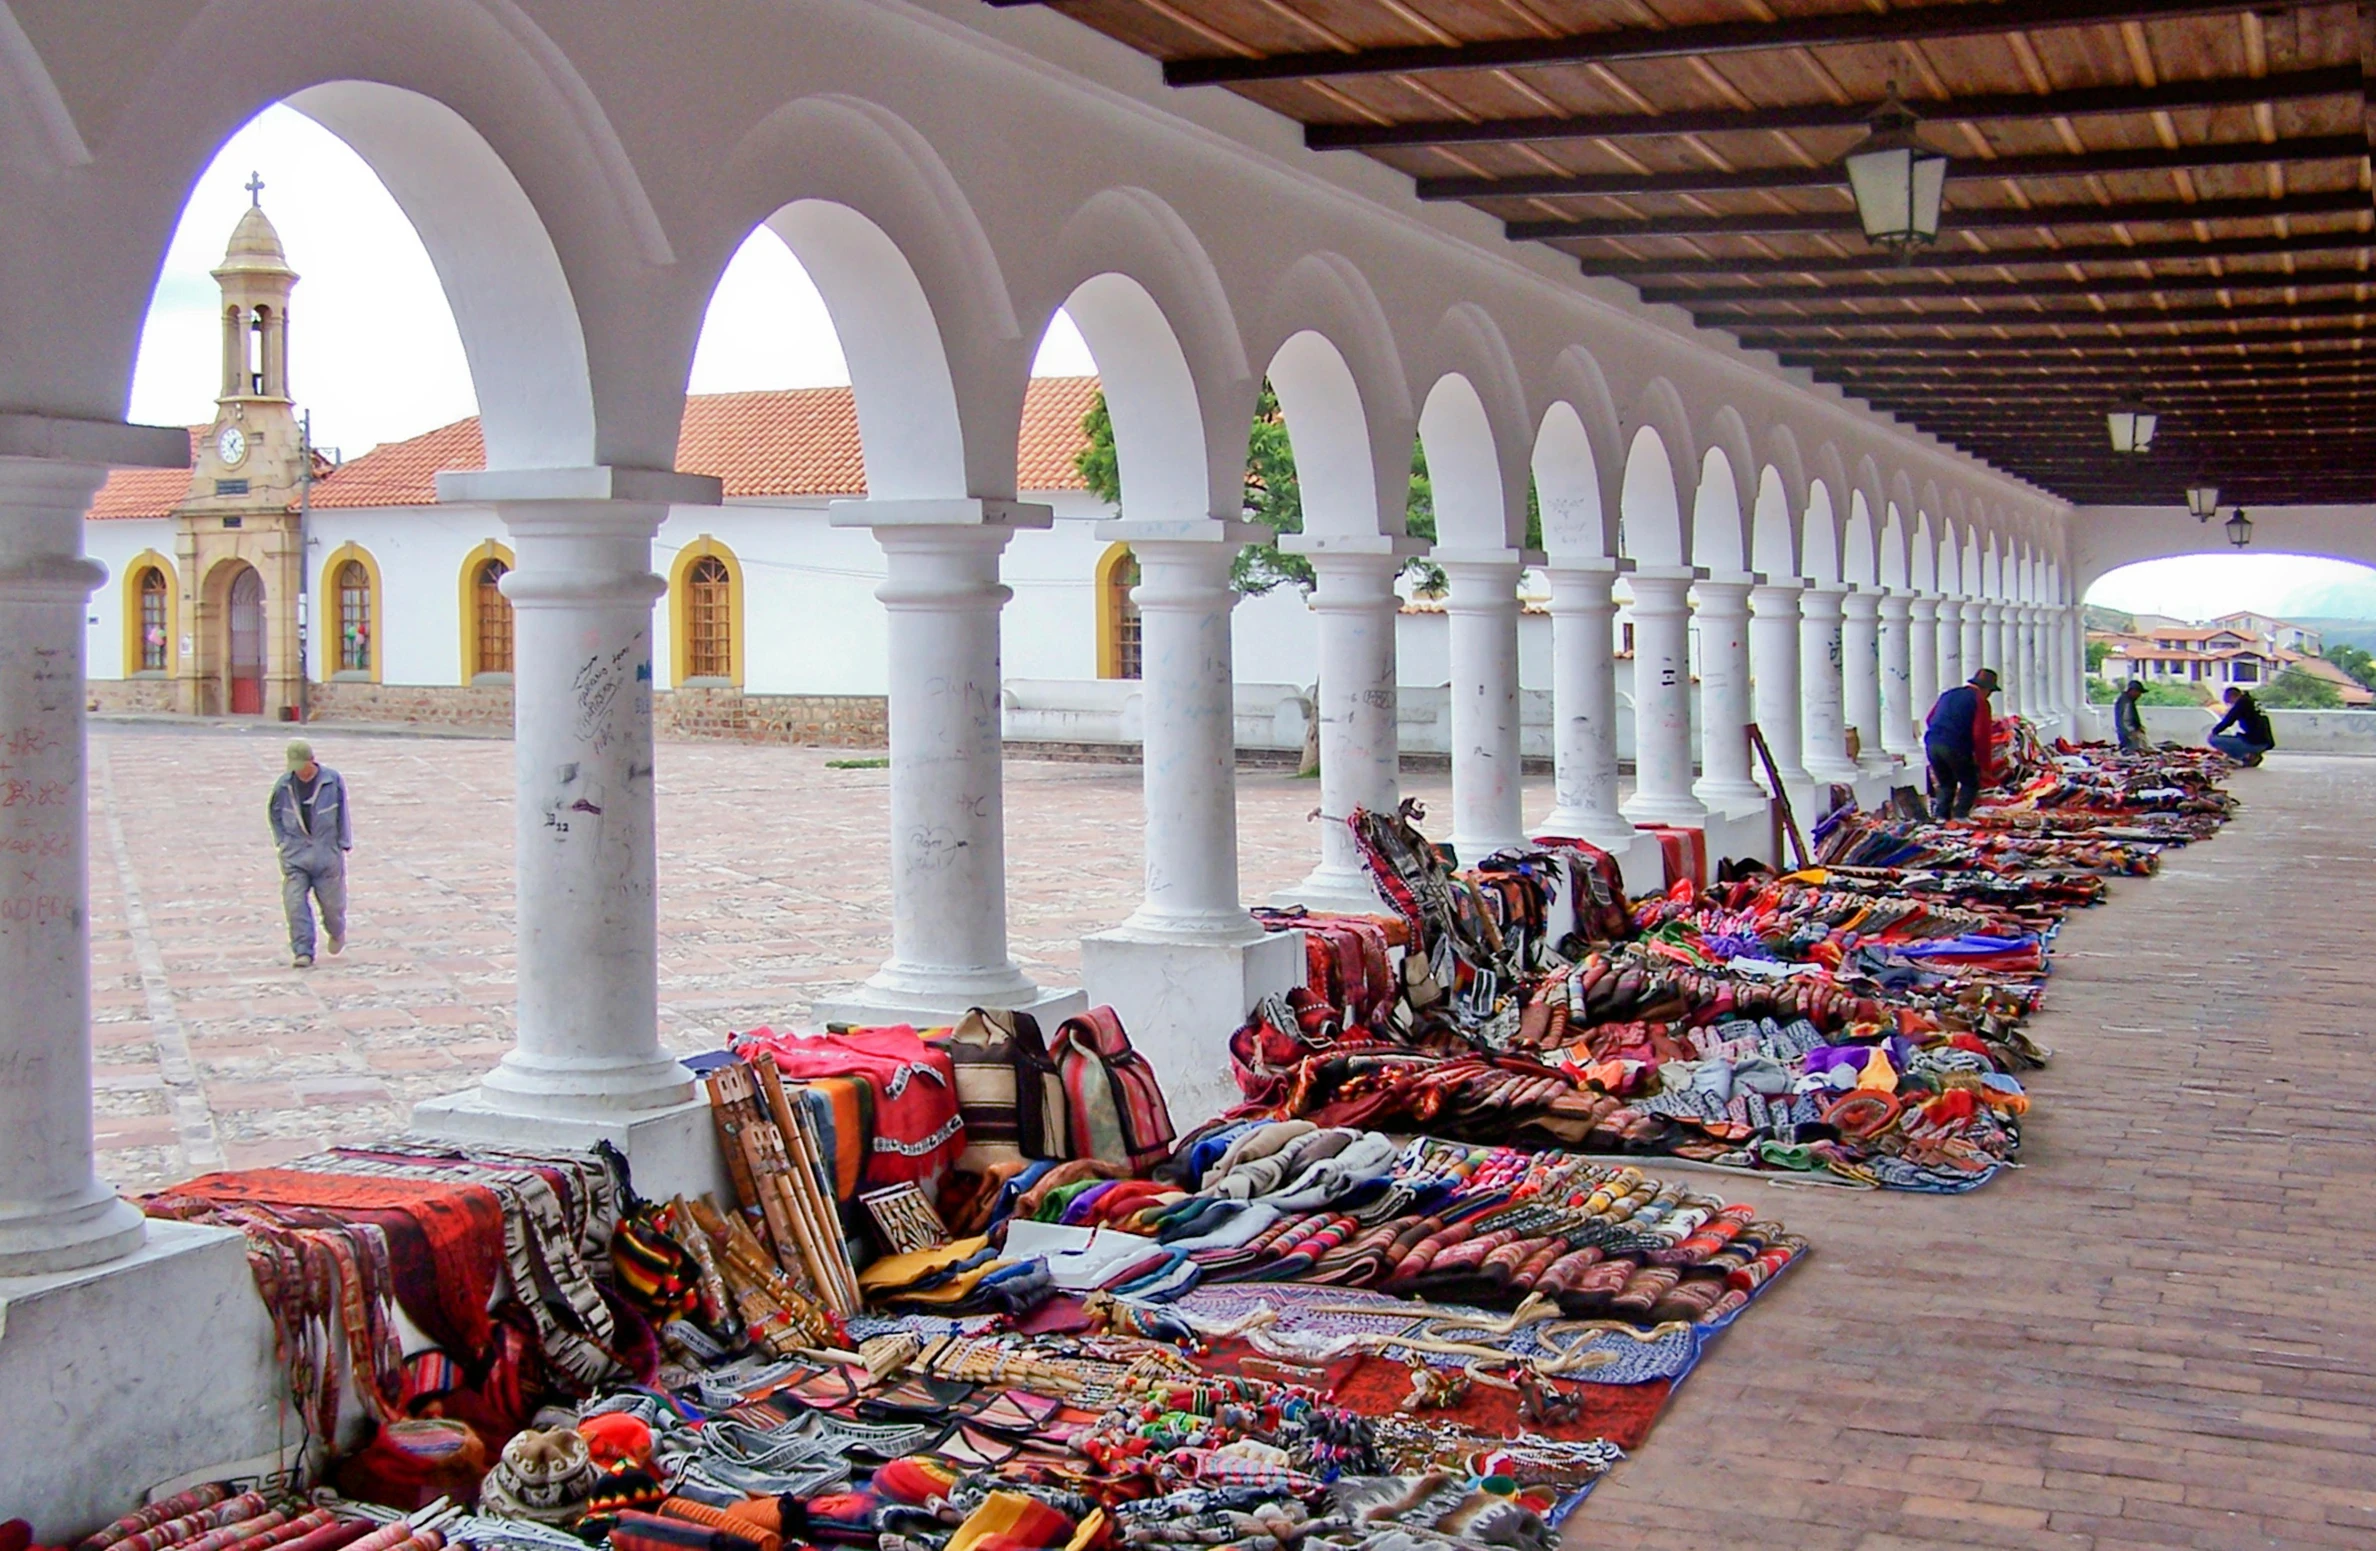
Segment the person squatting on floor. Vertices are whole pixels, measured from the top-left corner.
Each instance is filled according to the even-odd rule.
[[[2206,737],[2209,745],[2246,766],[2259,766],[2265,754],[2275,746],[2272,727],[2264,710],[2249,692],[2231,686],[2224,692],[2228,710]]]
[[[274,785],[268,803],[268,817],[283,870],[283,892],[293,964],[298,968],[310,968],[315,960],[316,930],[312,904],[318,900],[328,952],[334,956],[343,950],[346,927],[346,854],[352,844],[346,795],[340,774],[317,763],[309,743],[299,740],[287,744],[287,771]]]
[[[2000,684],[1995,670],[1983,667],[1964,685],[1949,689],[1936,700],[1925,721],[1925,748],[1932,778],[1935,817],[1942,820],[1969,816],[1985,778],[1992,727],[1990,697]]]

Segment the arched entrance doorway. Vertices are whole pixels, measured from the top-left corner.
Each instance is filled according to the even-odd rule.
[[[240,564],[231,581],[225,618],[227,691],[228,711],[236,715],[261,715],[264,708],[265,641],[264,586],[261,576],[253,568]]]

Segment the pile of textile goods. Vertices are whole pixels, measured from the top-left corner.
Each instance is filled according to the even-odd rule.
[[[1233,1069],[1247,1101],[1235,1114],[1588,1150],[1674,1156],[1725,1167],[1814,1173],[1847,1184],[1951,1193],[1985,1184],[2016,1159],[2028,1098],[2016,1076],[2045,1058],[2020,1030],[2041,999],[2052,933],[2064,913],[2105,899],[2108,875],[2149,875],[2164,850],[2214,833],[2230,804],[2210,782],[2218,766],[2184,750],[2118,757],[2096,746],[2045,749],[2021,722],[2001,730],[2010,785],[1966,822],[1836,811],[1817,827],[1818,865],[1779,877],[1755,861],[1729,866],[1716,885],[1682,883],[1626,911],[1606,857],[1581,844],[1497,857],[1462,873],[1419,832],[1417,805],[1349,820],[1409,950],[1397,976],[1401,1005],[1356,1017],[1330,1000],[1338,982],[1314,981],[1261,1005],[1232,1038]]]

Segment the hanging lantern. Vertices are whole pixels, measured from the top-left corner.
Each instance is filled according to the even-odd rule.
[[[2234,511],[2232,516],[2223,526],[2232,545],[2240,550],[2249,544],[2253,525],[2246,515],[2244,509],[2239,506]]]
[[[1865,236],[1873,244],[1896,251],[1901,263],[1910,263],[1913,248],[1935,241],[1939,228],[1948,158],[1923,146],[1917,133],[1918,119],[1898,98],[1893,82],[1885,102],[1870,120],[1871,132],[1843,161]]]
[[[2157,426],[2158,414],[2142,407],[2129,406],[2111,410],[2107,417],[2111,443],[2116,452],[2126,454],[2141,454],[2149,451]]]
[[[2216,486],[2198,485],[2189,488],[2186,493],[2187,506],[2190,513],[2201,523],[2207,523],[2215,514],[2219,491]]]

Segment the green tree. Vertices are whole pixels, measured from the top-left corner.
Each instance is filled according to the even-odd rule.
[[[2262,689],[2256,697],[2264,707],[2295,709],[2337,709],[2343,705],[2341,689],[2331,682],[2297,667],[2288,667]]]
[[[2205,693],[2190,686],[2147,682],[2140,703],[2147,705],[2200,707],[2207,703]],[[2097,678],[2087,681],[2088,698],[2092,704],[2108,704],[2116,698],[2122,682]]]
[[[2100,674],[2105,661],[2113,649],[2113,643],[2106,641],[2088,641],[2085,646],[2087,671],[2091,674]]]
[[[1285,419],[1273,388],[1264,381],[1250,428],[1243,503],[1244,518],[1282,535],[1303,532],[1299,482]],[[1076,457],[1076,466],[1092,494],[1120,508],[1121,485],[1110,412],[1100,391],[1081,424],[1089,442]],[[1317,581],[1307,558],[1281,550],[1274,542],[1244,547],[1233,564],[1232,582],[1242,592],[1256,596],[1288,582],[1309,591]],[[1414,440],[1406,514],[1406,532],[1433,542],[1437,535],[1432,489],[1422,445]],[[1405,568],[1417,576],[1421,592],[1440,592],[1445,582],[1440,569],[1420,558]],[[1528,546],[1540,546],[1540,508],[1530,485]]]
[[[2339,643],[2326,648],[2322,655],[2328,661],[2341,668],[2364,686],[2376,690],[2376,655],[2360,647],[2346,643]]]

